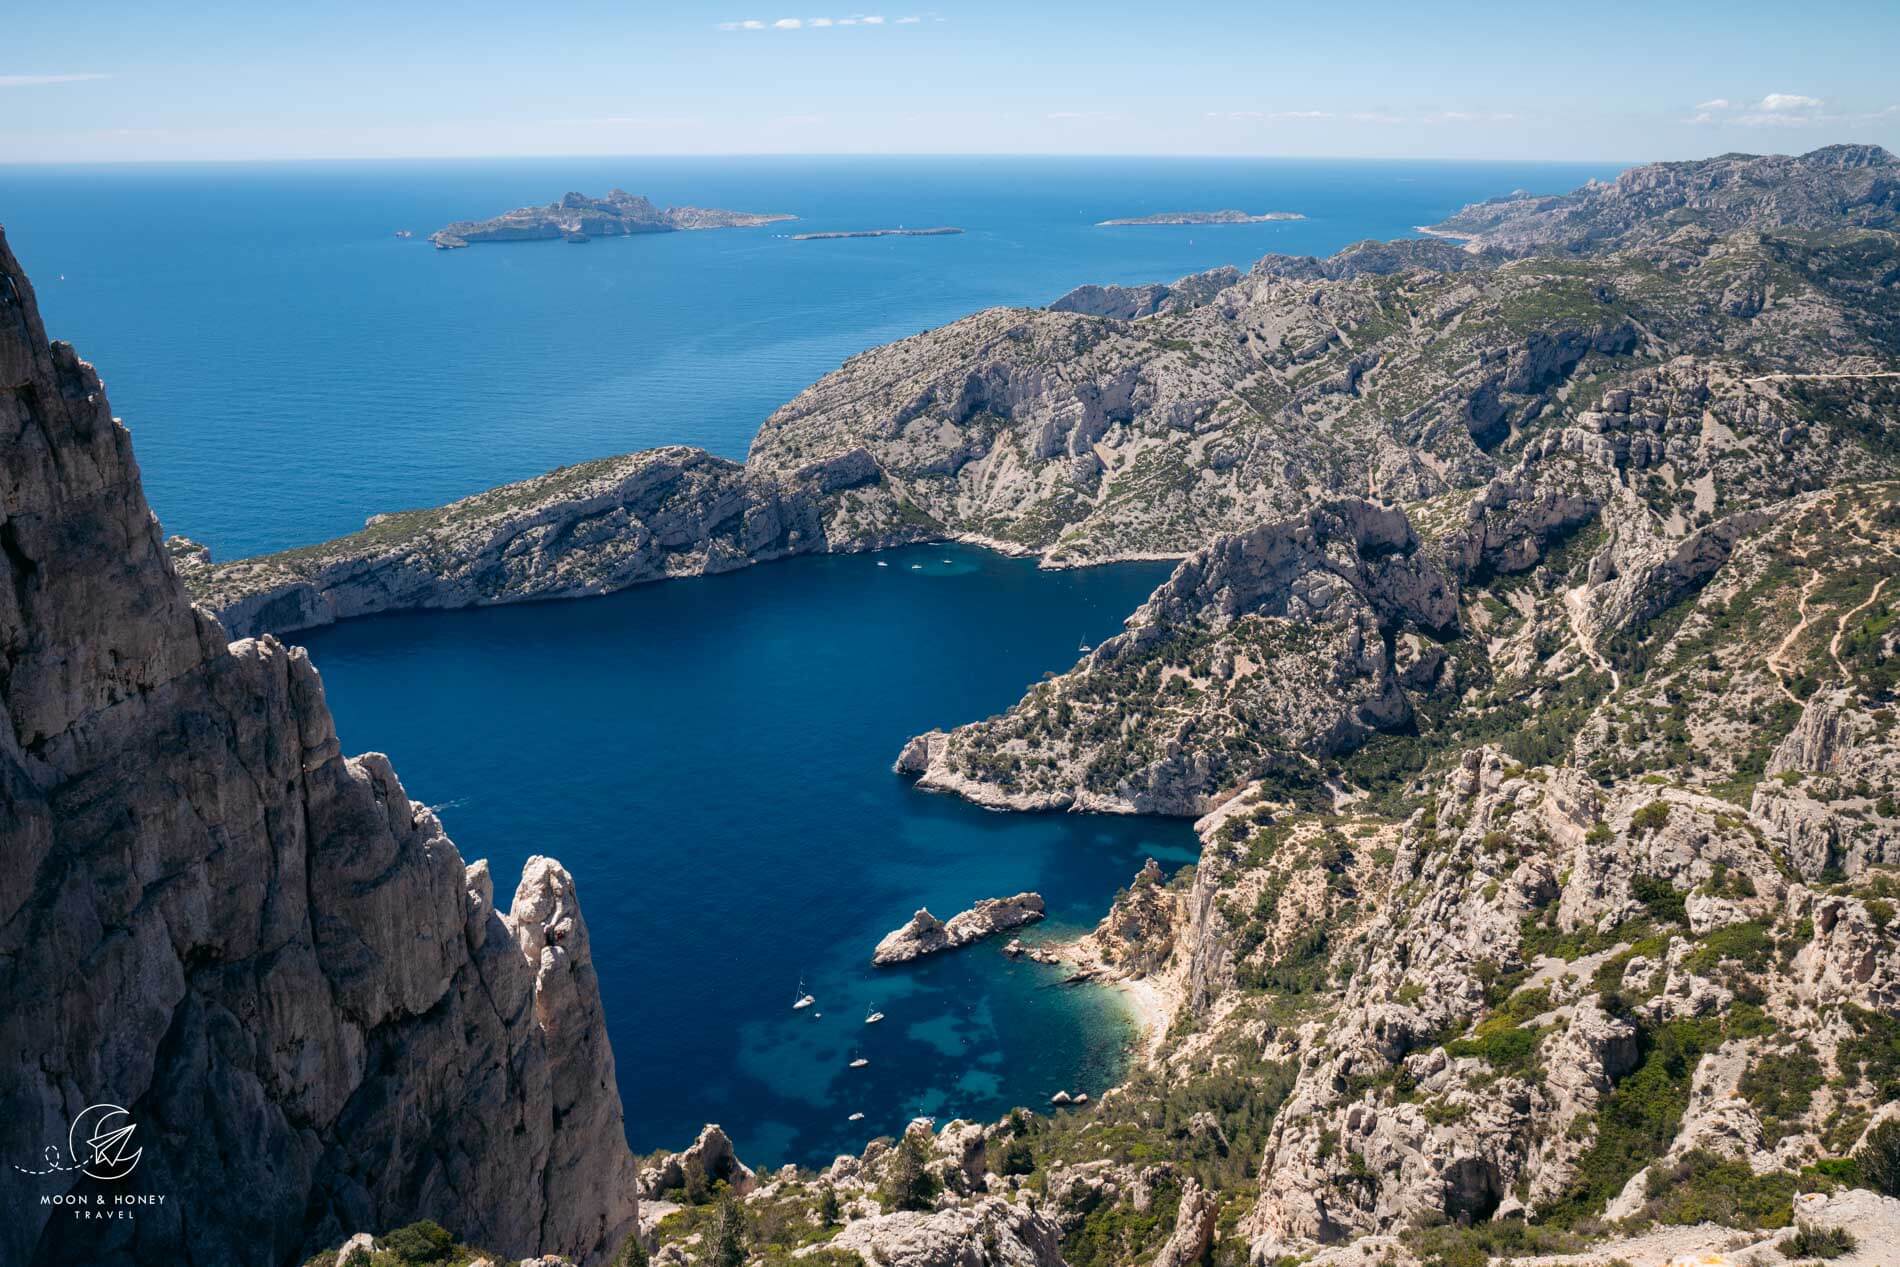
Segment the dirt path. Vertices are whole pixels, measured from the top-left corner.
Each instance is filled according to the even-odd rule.
[[[1787,679],[1795,674],[1788,660],[1788,653],[1798,639],[1812,623],[1812,616],[1808,609],[1809,599],[1822,580],[1823,574],[1814,570],[1803,584],[1798,599],[1799,622],[1767,658],[1766,663],[1776,677],[1778,686],[1789,700],[1799,705],[1804,702],[1787,686]],[[1802,561],[1812,567],[1811,558],[1804,557]]]
[[[1891,578],[1882,577],[1877,582],[1866,600],[1841,615],[1837,623],[1835,632],[1829,643],[1829,653],[1838,671],[1845,677],[1846,671],[1839,658],[1841,643],[1852,618],[1875,603]]]

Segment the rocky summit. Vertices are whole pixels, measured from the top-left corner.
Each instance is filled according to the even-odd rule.
[[[296,1253],[443,1210],[470,1242],[598,1255],[639,1215],[637,1260],[999,1267],[1561,1264],[1896,1260],[1900,1238],[1900,256],[1891,155],[1857,146],[1634,168],[1613,184],[1469,207],[1429,237],[1144,286],[1082,289],[1047,310],[996,309],[855,357],[769,417],[743,466],[675,448],[572,468],[286,555],[218,564],[186,541],[161,545],[91,371],[40,335],[23,278],[7,273],[19,334],[0,346],[15,424],[4,507],[8,827],[7,952],[7,1145],[27,1154],[100,1086],[161,1127],[152,1183],[256,1173],[264,1199],[222,1223],[153,1232],[210,1263],[240,1233]],[[954,538],[1040,556],[1049,567],[1160,554],[1179,564],[1119,632],[1000,714],[893,741],[900,773],[996,810],[1091,810],[1196,816],[1197,862],[1144,866],[1094,930],[1033,954],[1125,991],[1143,1034],[1125,1083],[986,1122],[921,1120],[819,1170],[753,1171],[718,1127],[634,1172],[624,1152],[578,907],[554,864],[531,866],[507,918],[380,758],[341,759],[309,665],[263,633],[374,611],[583,594],[795,554]],[[922,911],[884,945],[917,953],[1002,924],[990,903],[945,924]],[[65,1245],[44,1221],[10,1234],[9,1250]],[[207,1138],[241,1103],[249,1133]],[[226,626],[188,607],[179,577]]]
[[[439,1218],[516,1257],[550,1251],[592,1263],[615,1253],[636,1225],[635,1183],[586,931],[572,878],[551,858],[530,860],[506,909],[497,905],[486,863],[465,863],[431,811],[411,801],[383,755],[342,756],[319,679],[304,652],[268,638],[233,641],[188,599],[143,494],[127,431],[113,418],[96,374],[69,345],[46,340],[31,285],[0,238],[0,573],[0,855],[0,1207],[0,1262],[89,1264],[290,1262],[358,1230]],[[130,1173],[50,1178],[33,1160],[66,1156],[73,1124],[100,1103],[124,1110],[138,1150]],[[135,1221],[90,1223],[43,1202],[49,1196],[148,1200]]]

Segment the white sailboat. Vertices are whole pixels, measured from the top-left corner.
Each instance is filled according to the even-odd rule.
[[[865,1019],[865,1024],[874,1024],[884,1019],[884,1013],[876,1009],[873,1004]]]
[[[869,1063],[868,1059],[860,1056],[849,1062],[849,1068],[856,1069],[866,1067]]]
[[[849,1116],[847,1121],[855,1122],[863,1120],[865,1115],[861,1112],[855,1112]]]
[[[804,983],[801,976],[792,1010],[800,1010],[812,1006],[815,1002],[815,997],[806,991]]]

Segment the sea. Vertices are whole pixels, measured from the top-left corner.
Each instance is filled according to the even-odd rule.
[[[1617,165],[1130,158],[756,157],[0,167],[0,223],[35,283],[49,331],[96,363],[135,441],[148,497],[165,526],[233,559],[354,531],[369,514],[437,503],[578,460],[676,442],[739,459],[769,412],[858,351],[996,305],[1043,305],[1080,283],[1147,283],[1275,252],[1325,254],[1359,239],[1403,236],[1469,202],[1521,189],[1553,193],[1617,173]],[[922,905],[945,917],[979,899],[1035,888],[1050,904],[1043,939],[1085,930],[1150,856],[1172,872],[1196,856],[1188,824],[1146,817],[996,814],[913,788],[889,769],[905,738],[1003,710],[1033,681],[1112,633],[1169,569],[1141,562],[1059,573],[959,545],[798,560],[576,602],[374,618],[301,635],[322,674],[346,751],[387,751],[415,800],[434,806],[465,856],[491,859],[501,901],[528,856],[557,856],[579,880],[634,1149],[681,1148],[709,1120],[723,1124],[750,1165],[820,1164],[918,1116],[992,1117],[1064,1090],[1098,1093],[1121,1078],[1136,1029],[1125,998],[985,945],[897,969],[871,969],[871,948]],[[798,215],[768,228],[432,250],[425,236],[446,222],[615,186],[669,202]],[[1106,218],[1221,208],[1299,212],[1305,220],[1218,227],[1099,227]],[[939,225],[963,234],[797,242],[793,232]]]

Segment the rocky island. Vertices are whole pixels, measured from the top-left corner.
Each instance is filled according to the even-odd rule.
[[[473,243],[561,239],[583,242],[591,238],[724,228],[748,228],[797,219],[793,215],[752,213],[690,206],[659,208],[646,198],[615,187],[602,199],[571,191],[552,204],[519,208],[486,220],[453,222],[429,236],[438,250],[460,249]]]
[[[1305,216],[1300,213],[1277,211],[1255,214],[1233,209],[1228,210],[1167,212],[1135,217],[1111,219],[1099,222],[1096,227],[1153,226],[1215,226],[1305,220]]]
[[[940,951],[959,948],[1007,930],[1023,926],[1043,918],[1045,909],[1042,897],[1032,891],[1005,898],[986,899],[946,921],[937,920],[927,909],[919,909],[905,925],[885,936],[875,949],[872,964],[882,966],[906,962]]]
[[[0,1148],[30,1159],[101,1070],[128,1071],[136,1112],[158,1125],[139,1178],[166,1187],[244,1184],[248,1201],[139,1234],[176,1261],[235,1262],[255,1243],[292,1262],[426,1214],[506,1250],[687,1265],[729,1241],[757,1260],[969,1267],[1303,1262],[1576,1266],[1703,1259],[1887,1264],[1900,1250],[1900,165],[1873,146],[1807,153],[1648,165],[1572,193],[1478,205],[1445,222],[1463,239],[1357,244],[1324,261],[1269,255],[1245,272],[1092,293],[1059,310],[996,309],[855,357],[769,417],[742,465],[681,448],[603,460],[439,508],[379,518],[343,541],[232,564],[160,537],[96,378],[67,346],[46,344],[26,281],[0,251],[0,415],[9,412],[0,590],[7,881],[0,883],[0,1036],[19,1058],[0,1066]],[[573,881],[546,859],[530,863],[509,914],[377,755],[342,759],[314,669],[264,631],[376,611],[581,594],[800,553],[954,537],[1039,556],[1048,567],[1163,554],[1180,560],[1120,632],[995,715],[946,725],[902,745],[901,767],[930,787],[998,807],[1197,815],[1194,864],[1144,867],[1064,961],[1132,991],[1147,1029],[1129,1079],[985,1122],[920,1120],[822,1168],[753,1173],[719,1131],[636,1172],[626,1150]],[[7,1261],[90,1261],[69,1230],[8,1189]],[[951,944],[951,926],[921,912],[878,950]],[[236,1119],[215,1150],[194,1148],[203,1121]]]
[[[964,232],[963,228],[951,226],[939,226],[923,228],[893,228],[864,230],[811,232],[792,235],[792,240],[801,241],[831,240],[855,238],[904,237],[918,237],[959,235]]]

